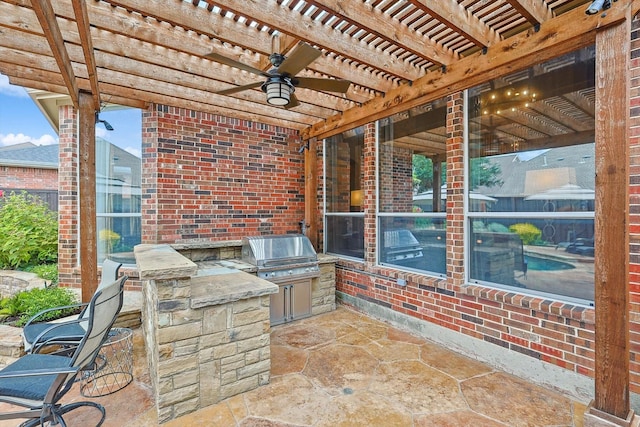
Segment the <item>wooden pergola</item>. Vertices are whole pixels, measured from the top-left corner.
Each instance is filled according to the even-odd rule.
[[[593,410],[623,420],[629,415],[628,234],[628,162],[629,78],[631,20],[640,8],[640,0],[617,0],[606,10],[590,15],[585,13],[590,1],[560,0],[349,0],[217,0],[4,0],[0,2],[0,70],[13,84],[68,95],[80,113],[80,194],[82,206],[81,234],[85,243],[80,254],[82,277],[97,277],[96,252],[95,205],[95,115],[107,103],[145,109],[151,102],[297,129],[305,140],[314,141],[440,98],[589,45],[596,45],[596,91],[577,91],[563,98],[565,107],[561,113],[542,102],[533,107],[529,119],[507,117],[504,125],[533,129],[549,138],[596,138],[596,234],[596,261],[596,393]],[[213,53],[259,70],[269,70],[273,36],[278,35],[282,54],[287,55],[302,41],[322,51],[322,55],[300,72],[299,76],[348,80],[352,83],[345,94],[298,88],[294,93],[301,104],[291,109],[269,105],[259,87],[230,94],[215,93],[259,81],[261,76],[217,62],[206,55]],[[552,124],[572,118],[572,108],[592,115],[596,127],[577,125],[560,133]],[[307,222],[314,225],[315,198],[307,198]],[[83,295],[90,295],[95,284],[84,280]],[[306,164],[314,163],[307,149]],[[444,138],[435,138],[433,142],[444,145]],[[314,187],[313,179],[307,181],[308,190]]]

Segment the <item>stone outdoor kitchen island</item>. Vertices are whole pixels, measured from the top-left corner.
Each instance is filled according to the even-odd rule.
[[[198,275],[197,265],[167,245],[138,245],[135,249],[136,260],[142,282],[143,302],[142,312],[145,343],[158,414],[158,421],[165,422],[268,383],[270,379],[270,334],[269,313],[270,295],[278,292],[278,286],[248,273],[229,268],[207,269],[206,275]]]

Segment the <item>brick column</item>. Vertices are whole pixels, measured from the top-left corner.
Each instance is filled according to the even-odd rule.
[[[364,223],[364,234],[365,238],[364,245],[364,258],[366,263],[371,266],[375,265],[376,261],[376,241],[377,237],[376,216],[376,207],[377,201],[375,197],[376,181],[375,179],[376,175],[375,153],[376,147],[376,123],[369,123],[363,126],[365,130],[364,137],[364,160],[362,166],[364,196],[364,210],[365,214]]]
[[[148,109],[142,112],[142,136],[141,189],[142,193],[141,208],[142,217],[141,220],[141,243],[158,243],[158,229],[157,225],[158,213],[158,184],[157,180],[158,170],[158,115],[157,110],[158,106],[154,105],[150,105]]]
[[[455,289],[464,283],[464,189],[465,185],[464,156],[464,140],[463,136],[464,122],[464,111],[463,94],[459,92],[448,96],[447,101],[447,114],[446,123],[447,139],[446,143],[447,149],[447,216],[447,274],[449,282]]]
[[[79,247],[78,218],[79,211],[78,206],[78,145],[77,122],[77,112],[72,105],[66,105],[59,108],[59,159],[58,182],[58,219],[59,223],[58,244],[58,259],[59,281],[62,286],[80,287],[80,276],[74,272],[78,265]]]

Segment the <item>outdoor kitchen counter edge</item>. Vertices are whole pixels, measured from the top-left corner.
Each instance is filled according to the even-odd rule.
[[[191,282],[191,300],[190,307],[194,309],[223,304],[245,299],[278,293],[279,287],[273,283],[246,272],[240,271],[233,271],[229,269],[229,272],[225,272],[220,274],[197,276],[192,277]]]

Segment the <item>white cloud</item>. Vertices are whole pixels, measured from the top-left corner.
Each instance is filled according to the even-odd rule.
[[[137,148],[128,147],[124,149],[126,150],[125,151],[139,158],[141,158],[141,150]]]
[[[17,97],[29,97],[26,91],[23,87],[12,85],[10,84],[7,76],[0,74],[0,93],[5,95]]]
[[[36,145],[49,145],[58,143],[57,137],[47,134],[45,134],[37,138],[32,137],[21,133],[17,134],[10,133],[5,135],[0,133],[0,145],[5,146],[28,142],[31,142]]]

